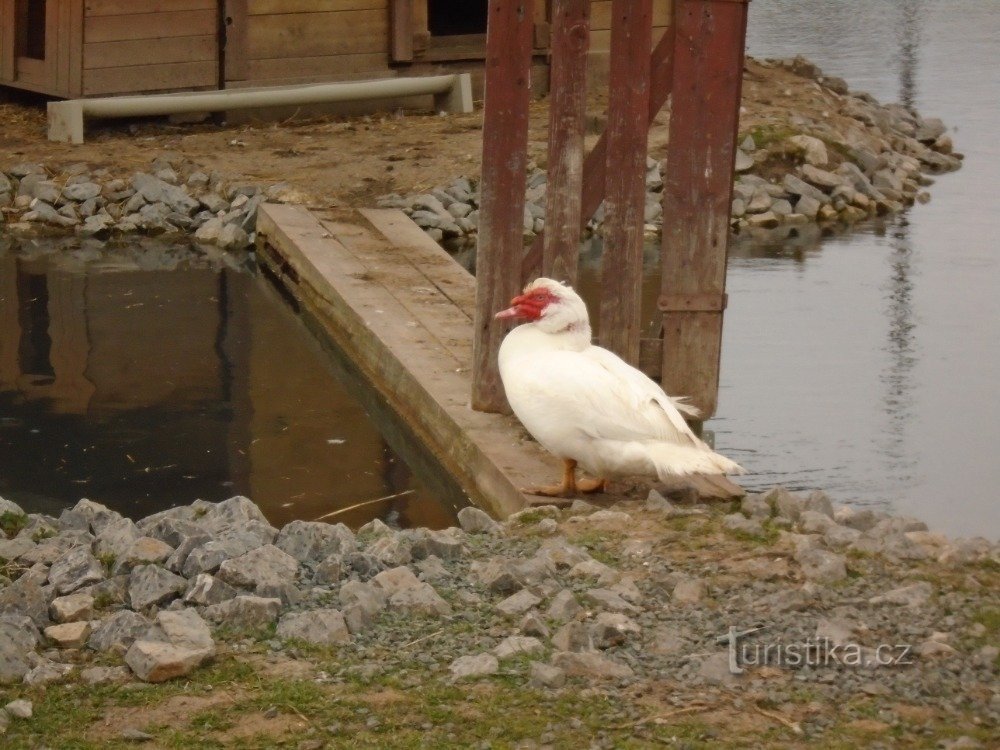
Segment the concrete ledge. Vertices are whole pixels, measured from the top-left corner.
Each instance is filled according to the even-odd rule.
[[[323,103],[360,101],[410,96],[433,95],[436,109],[457,113],[467,113],[473,110],[471,79],[468,73],[423,77],[393,78],[337,83],[236,89],[141,96],[131,96],[55,101],[48,104],[48,140],[79,144],[84,142],[84,120],[88,117],[111,118],[148,116]]]

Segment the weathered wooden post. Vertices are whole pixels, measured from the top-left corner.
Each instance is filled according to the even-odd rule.
[[[581,236],[582,189],[584,156],[584,134],[586,110],[586,69],[589,40],[591,0],[553,0],[552,7],[549,137],[546,217],[546,230],[543,236],[542,275],[559,277],[573,284],[576,280]]]
[[[506,307],[521,288],[521,264],[523,253],[523,216],[525,200],[530,72],[534,25],[533,0],[489,0],[487,30],[480,219],[477,252],[476,307],[474,325],[472,407],[481,411],[500,412],[508,409],[497,367],[497,352],[507,329],[493,320],[495,312]]]
[[[689,396],[705,417],[713,415],[717,405],[729,225],[733,174],[741,90],[748,0],[674,0],[674,31],[676,38],[670,132],[663,200],[662,285],[658,305],[663,314],[663,362],[661,380],[668,393]]]
[[[604,242],[602,265],[600,323],[601,344],[632,364],[638,364],[641,321],[641,292],[648,121],[647,117],[650,107],[650,56],[652,25],[652,0],[613,0],[610,55],[609,95]]]

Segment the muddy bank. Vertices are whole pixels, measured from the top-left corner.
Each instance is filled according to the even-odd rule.
[[[9,747],[143,741],[152,747],[238,742],[242,724],[255,724],[254,746],[265,747],[278,736],[298,747],[447,745],[615,747],[628,740],[644,745],[682,738],[691,746],[836,744],[845,740],[953,747],[987,747],[1000,721],[995,590],[1000,581],[1000,547],[983,539],[950,540],[909,519],[833,505],[821,491],[802,497],[779,488],[723,506],[651,494],[604,509],[579,501],[570,509],[532,508],[499,525],[474,508],[462,511],[456,528],[397,530],[375,520],[355,532],[342,525],[294,522],[278,531],[246,497],[175,508],[135,522],[85,500],[55,518],[22,514],[16,505],[2,500],[0,608],[0,724]],[[181,695],[213,698],[198,711],[163,721]]]

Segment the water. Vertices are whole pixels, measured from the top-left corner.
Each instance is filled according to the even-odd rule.
[[[395,518],[401,525],[447,526],[453,517],[442,497],[455,500],[455,492],[439,477],[427,477],[427,460],[374,403],[333,352],[322,350],[293,312],[261,278],[244,269],[227,267],[181,248],[156,245],[117,251],[69,250],[50,243],[36,243],[20,248],[0,246],[0,494],[30,510],[54,513],[86,496],[136,518],[198,498],[215,501],[240,493],[255,499],[275,525],[297,518],[311,519],[361,503],[369,503],[330,517],[356,526],[374,516]],[[415,479],[397,449],[421,472],[422,482]]]
[[[825,0],[755,0],[750,5],[748,52],[758,57],[807,56],[829,74],[844,77],[853,90],[867,90],[883,102],[903,101],[924,115],[941,117],[952,129],[956,148],[967,156],[961,170],[938,178],[929,205],[916,205],[892,223],[821,241],[809,239],[763,247],[738,245],[731,252],[718,415],[705,425],[715,433],[717,447],[755,472],[745,482],[751,489],[781,483],[797,488],[824,488],[839,501],[885,507],[924,519],[933,529],[960,535],[1000,536],[998,444],[1000,437],[1000,289],[1000,254],[995,235],[1000,143],[995,130],[1000,93],[1000,17],[996,0],[876,0],[866,3],[832,3]],[[647,281],[651,291],[659,285],[654,272]]]

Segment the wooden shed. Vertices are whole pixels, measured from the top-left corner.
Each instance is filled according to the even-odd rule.
[[[317,82],[471,70],[479,91],[484,56],[487,0],[0,0],[0,84],[62,98],[69,98]],[[550,2],[534,0],[537,94],[545,91],[549,38]],[[592,7],[592,56],[600,72],[609,45],[611,0],[594,0]],[[662,28],[669,22],[670,0],[654,0],[654,25]]]

